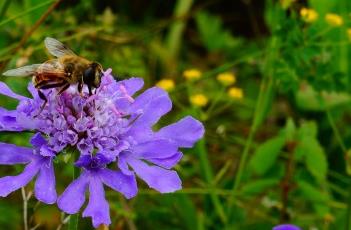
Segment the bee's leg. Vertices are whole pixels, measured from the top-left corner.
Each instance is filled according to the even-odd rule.
[[[65,90],[69,88],[70,84],[66,82],[66,84],[62,86],[58,93],[58,95],[61,95]]]
[[[83,83],[84,82],[80,81],[78,83],[78,91],[81,96],[83,96],[82,89],[83,91]]]
[[[93,93],[92,92],[92,86],[88,84],[89,95],[90,97]]]
[[[47,89],[60,87],[66,84],[66,82],[58,82],[58,83],[43,85],[39,86],[38,89],[38,94],[41,99],[45,101],[44,102],[41,107],[38,114],[33,117],[35,118],[40,115],[41,111],[42,112],[46,105],[48,101],[45,95],[40,89]]]
[[[65,81],[61,81],[63,82],[59,82],[51,84],[43,85],[37,88],[42,89],[46,89],[57,88],[62,86],[66,84],[67,82]]]
[[[39,96],[44,102],[41,106],[38,114],[33,117],[35,118],[40,115],[43,110],[45,107],[48,101],[44,93],[38,89],[38,94]]]

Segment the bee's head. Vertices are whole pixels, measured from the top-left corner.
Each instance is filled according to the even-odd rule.
[[[99,63],[95,62],[92,62],[89,66],[84,72],[83,75],[83,79],[84,83],[95,88],[97,88],[100,86],[102,75],[103,77],[103,71],[102,67]]]

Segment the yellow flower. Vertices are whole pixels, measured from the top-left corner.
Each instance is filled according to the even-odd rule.
[[[236,78],[234,74],[230,72],[226,72],[224,73],[218,74],[217,76],[217,80],[224,85],[227,86],[234,84],[236,82]]]
[[[337,27],[342,25],[343,23],[343,18],[340,16],[336,14],[330,13],[329,13],[325,15],[325,19],[326,21],[329,25]]]
[[[347,30],[347,35],[349,39],[350,43],[351,41],[351,28],[350,28],[348,29]]]
[[[302,8],[300,11],[300,14],[303,20],[308,23],[311,23],[317,20],[318,16],[318,13],[313,9],[306,8]]]
[[[191,104],[195,105],[196,106],[202,107],[207,105],[208,101],[208,99],[205,95],[201,94],[195,94],[190,97],[190,100]]]
[[[170,91],[174,89],[175,85],[174,81],[170,79],[163,79],[161,80],[156,83],[156,86],[161,88],[169,92]]]
[[[239,99],[243,98],[243,92],[241,88],[233,87],[231,87],[228,91],[229,98],[230,97],[235,99]]]
[[[188,80],[196,80],[200,78],[201,78],[202,72],[197,69],[187,69],[189,70],[185,70],[183,73],[183,76]]]

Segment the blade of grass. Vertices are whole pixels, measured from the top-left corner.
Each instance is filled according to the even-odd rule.
[[[259,93],[255,110],[253,116],[253,120],[247,140],[239,164],[233,187],[233,194],[237,194],[240,186],[246,164],[249,157],[249,153],[252,145],[255,134],[265,117],[269,106],[272,99],[273,91],[273,81],[274,67],[272,64],[276,58],[278,47],[281,43],[277,37],[272,37],[269,45],[267,48],[267,55],[264,68],[263,69],[263,80],[262,80]],[[228,202],[228,216],[230,217],[232,214],[232,210],[233,206],[234,196],[231,196]]]
[[[2,6],[0,13],[0,19],[1,21],[4,16],[6,12],[10,5],[11,0],[10,2],[10,0],[5,0]]]
[[[12,17],[7,19],[0,22],[0,27],[10,22],[15,20],[28,14],[36,10],[46,6],[52,3],[58,1],[56,0],[51,0],[44,2],[36,6],[30,8]]]
[[[171,25],[169,33],[167,37],[167,43],[168,51],[170,58],[174,59],[177,55],[178,54],[181,41],[181,39],[185,26],[185,21],[183,20],[177,20]],[[187,14],[189,11],[192,5],[193,1],[191,0],[178,0],[175,7],[174,17],[178,18],[183,16]]]
[[[62,0],[55,0],[57,1],[53,1],[53,3],[46,11],[36,22],[24,35],[18,44],[11,52],[12,54],[17,52],[27,41],[29,38],[38,27],[42,24],[55,8],[59,5]],[[0,64],[0,71],[1,73],[6,66],[8,62],[8,60],[5,61]]]
[[[210,197],[216,211],[219,217],[223,223],[227,223],[227,217],[225,214],[223,207],[219,198],[216,193],[213,192],[213,185],[214,177],[210,162],[208,158],[208,151],[207,153],[205,138],[203,138],[203,139],[199,141],[196,147],[199,155],[200,164],[203,175],[206,182],[210,187]]]

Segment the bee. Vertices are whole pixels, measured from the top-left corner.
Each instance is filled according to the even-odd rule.
[[[77,84],[78,91],[82,96],[83,84],[87,85],[89,91],[89,95],[92,95],[92,90],[99,87],[100,85],[103,72],[102,66],[97,62],[91,61],[77,55],[63,44],[54,38],[47,37],[44,41],[46,47],[49,53],[56,57],[41,64],[35,64],[21,67],[9,70],[3,73],[4,76],[18,76],[16,77],[32,76],[32,81],[34,86],[38,91],[38,95],[44,102],[42,109],[44,108],[48,100],[45,95],[41,90],[56,88],[58,89],[58,95],[62,94],[71,84]]]

